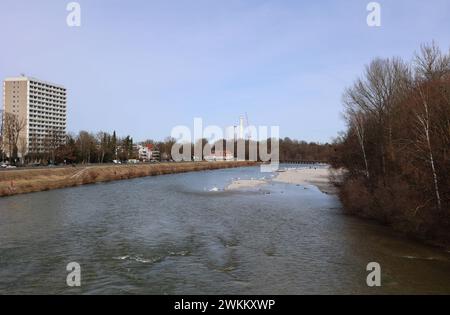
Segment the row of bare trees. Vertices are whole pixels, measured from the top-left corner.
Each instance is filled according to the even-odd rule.
[[[101,131],[95,134],[87,131],[80,131],[77,135],[71,134],[65,135],[55,131],[50,131],[42,138],[31,137],[28,142],[22,131],[25,127],[25,122],[19,119],[17,115],[2,112],[0,144],[2,161],[6,161],[6,156],[12,162],[16,162],[20,154],[22,164],[39,162],[52,163],[106,163],[116,160],[124,161],[139,158],[133,146],[133,139],[129,136],[122,138],[118,138],[115,132],[111,133]],[[330,155],[333,147],[328,144],[310,143],[286,138],[279,140],[280,161],[311,160],[326,161]],[[154,148],[160,151],[163,160],[171,160],[171,150],[176,140],[170,137],[162,141],[147,140],[142,144],[153,144]],[[208,145],[213,152],[215,144],[202,139],[202,148]],[[248,139],[245,144],[246,148],[246,158],[248,158],[250,144]],[[227,147],[223,143],[222,148]],[[234,153],[238,152],[235,147]]]
[[[133,150],[133,141],[131,137],[117,138],[115,133],[100,132],[95,134],[85,131],[81,131],[77,135],[69,134],[65,135],[57,131],[50,131],[42,138],[31,137],[28,143],[23,131],[26,125],[25,121],[21,120],[16,114],[1,111],[0,116],[0,161],[8,161],[12,164],[46,163],[98,163],[111,162],[113,159],[124,160],[135,158],[136,154]]]
[[[122,138],[117,137],[115,131],[111,134],[103,131],[93,133],[86,131],[81,131],[77,134],[63,135],[57,132],[50,132],[40,139],[31,138],[28,145],[25,137],[19,136],[25,125],[16,115],[6,113],[1,120],[2,124],[2,133],[0,146],[3,162],[7,155],[13,161],[17,159],[19,152],[23,163],[32,163],[36,162],[53,163],[109,163],[115,160],[124,161],[138,158],[137,153],[133,145],[133,139],[129,136]],[[329,144],[322,144],[311,142],[300,141],[288,138],[279,140],[280,161],[309,160],[326,161],[334,148]],[[163,160],[172,160],[171,152],[176,140],[169,137],[162,141],[146,140],[141,144],[152,144],[155,149],[159,151]],[[202,139],[202,148],[208,146],[213,153],[217,143],[208,143],[207,139]],[[247,139],[245,143],[247,160],[250,144]],[[226,144],[222,143],[222,149],[226,148]],[[234,148],[235,155],[238,149]]]
[[[269,139],[257,141],[247,139],[243,140],[227,140],[223,139],[213,142],[208,141],[208,138],[198,139],[195,143],[190,143],[190,151],[192,155],[192,159],[197,156],[195,147],[200,147],[203,154],[212,153],[217,151],[222,152],[226,151],[238,159],[238,147],[244,151],[243,157],[247,160],[253,159],[256,160],[263,160],[261,155],[266,153],[271,155],[272,149],[272,143],[273,139]],[[328,143],[322,143],[301,141],[286,137],[278,141],[279,158],[280,162],[309,161],[327,162],[334,151],[333,145]],[[167,138],[164,143],[158,144],[161,151],[161,156],[165,156],[171,159],[171,146],[175,143],[175,139],[171,138]]]
[[[348,174],[341,187],[341,198],[348,210],[391,223],[402,230],[424,238],[450,238],[450,87],[450,54],[442,52],[436,43],[423,45],[412,61],[408,63],[398,58],[386,59],[376,59],[366,67],[364,74],[344,94],[345,116],[348,126],[347,132],[337,140],[335,153],[332,159],[334,166],[347,168]]]
[[[332,145],[327,143],[322,143],[301,141],[293,139],[287,137],[280,140],[279,144],[280,156],[280,162],[299,161],[321,161],[325,162],[328,161],[334,149]]]
[[[122,161],[137,158],[137,153],[133,147],[133,139],[129,136],[122,138],[117,137],[115,130],[112,134],[107,132],[101,131],[94,134],[87,131],[81,131],[77,134],[69,134],[65,136],[65,140],[63,144],[58,146],[48,145],[43,151],[35,156],[30,155],[30,160],[35,160],[48,161],[52,163],[67,163],[65,164],[79,163],[83,164],[90,163],[110,163],[114,160],[118,160]]]
[[[90,133],[82,130],[78,135],[68,135],[64,145],[59,147],[55,150],[47,150],[47,156],[43,158],[58,162],[65,161],[76,163],[108,163],[114,160],[125,161],[129,159],[138,159],[137,153],[133,144],[133,139],[129,136],[119,139],[114,131],[112,135],[106,132]],[[280,155],[280,161],[308,160],[327,161],[333,148],[330,144],[308,143],[303,141],[293,140],[289,138],[280,139],[279,145]],[[172,160],[172,146],[176,143],[176,139],[168,137],[162,141],[148,140],[139,143],[143,145],[152,144],[154,149],[160,152],[161,160],[166,161]],[[215,152],[219,147],[221,152],[227,148],[226,140],[220,140],[214,143],[209,143],[207,139],[201,139],[201,146],[204,151]],[[245,158],[249,160],[250,148],[250,144],[247,139],[245,142]],[[194,144],[191,142],[191,159],[195,153]],[[234,154],[236,158],[237,150],[237,143],[235,143]],[[269,141],[269,151],[271,150]],[[255,143],[257,148],[259,143]],[[253,157],[258,159],[258,156]]]

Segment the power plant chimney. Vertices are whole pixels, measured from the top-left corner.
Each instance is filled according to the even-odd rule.
[[[239,131],[239,139],[244,139],[244,117],[242,116],[240,116]]]

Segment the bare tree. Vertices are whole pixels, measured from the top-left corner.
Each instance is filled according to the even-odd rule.
[[[101,131],[97,133],[96,137],[96,141],[98,145],[98,162],[100,163],[104,163],[105,157],[105,156],[108,152],[110,148],[110,140],[111,136],[106,132]]]
[[[49,160],[50,160],[54,163],[55,163],[56,157],[56,150],[61,146],[64,141],[64,139],[63,135],[59,132],[55,130],[49,130],[51,131],[47,132],[44,138],[44,151],[48,156]]]
[[[439,189],[438,178],[433,151],[431,143],[431,127],[430,121],[431,123],[429,108],[428,100],[422,88],[419,88],[420,102],[423,107],[421,111],[416,113],[417,120],[419,124],[419,138],[420,142],[425,143],[426,153],[428,157],[428,161],[430,165],[433,181],[436,200],[436,205],[439,212],[442,210],[440,193]]]
[[[11,113],[5,112],[3,120],[3,132],[4,140],[6,144],[8,151],[9,159],[13,159],[17,158],[18,144],[20,133],[24,129],[26,125],[25,120],[21,119],[16,115]]]
[[[347,89],[344,95],[344,103],[347,108],[354,112],[360,112],[365,117],[374,122],[373,134],[376,135],[376,142],[378,146],[378,152],[377,156],[382,172],[383,177],[386,177],[386,172],[388,159],[394,160],[393,138],[394,114],[395,105],[401,100],[411,83],[412,79],[410,68],[405,62],[397,58],[391,59],[376,59],[369,64],[366,68],[363,77],[357,80],[351,88]],[[349,125],[355,126],[355,121],[349,121]],[[360,133],[364,131],[359,128]],[[354,118],[355,115],[349,115]]]
[[[35,134],[31,134],[29,139],[29,143],[28,154],[29,158],[35,162],[38,162],[40,158],[40,148],[39,139],[37,135]]]
[[[368,162],[365,145],[366,138],[366,134],[365,129],[366,123],[365,118],[363,113],[359,111],[360,112],[353,112],[349,113],[349,119],[352,125],[355,130],[362,153],[365,167],[365,174],[368,179],[370,178],[370,175]]]
[[[19,138],[18,148],[18,152],[20,153],[22,161],[22,163],[25,163],[25,158],[27,154],[28,150],[27,145],[27,141],[26,137],[23,136]]]
[[[430,44],[421,45],[420,53],[416,53],[414,62],[418,79],[423,80],[438,80],[450,75],[450,55],[443,54],[437,45],[434,41]]]
[[[81,160],[83,164],[92,162],[91,161],[91,155],[95,151],[97,143],[94,135],[86,131],[80,131],[78,137],[77,141],[77,146],[80,154]]]

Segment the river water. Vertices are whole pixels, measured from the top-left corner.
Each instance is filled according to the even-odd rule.
[[[266,294],[443,293],[450,294],[450,253],[410,241],[375,223],[344,215],[339,202],[335,196],[324,194],[312,186],[299,186],[273,182],[257,188],[237,191],[222,190],[234,179],[271,178],[276,174],[261,174],[258,167],[250,167],[151,177],[8,197],[0,199],[0,294]],[[75,261],[81,265],[81,288],[71,288],[66,285],[66,265]],[[381,287],[369,288],[366,283],[368,262],[378,262],[381,267]]]

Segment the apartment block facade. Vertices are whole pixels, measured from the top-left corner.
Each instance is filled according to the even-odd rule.
[[[67,117],[67,91],[63,86],[28,77],[23,76],[21,77],[6,78],[3,83],[3,110],[6,115],[13,114],[23,125],[17,141],[18,156],[21,157],[25,154],[32,153],[43,153],[61,144],[65,141]],[[4,150],[9,157],[12,154],[7,143],[7,139],[3,139],[4,146]]]

